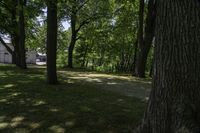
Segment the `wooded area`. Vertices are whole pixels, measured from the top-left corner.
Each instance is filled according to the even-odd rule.
[[[48,86],[42,86],[47,89],[56,89],[59,93],[59,87],[64,89],[63,86],[70,88],[71,84],[78,85],[80,89],[84,86],[85,81],[94,86],[102,88],[104,83],[117,90],[115,84],[119,86],[121,91],[129,90],[127,86],[127,82],[131,81],[130,85],[134,84],[133,90],[143,87],[145,91],[142,99],[138,100],[141,106],[145,104],[146,108],[141,108],[140,113],[144,113],[143,119],[140,117],[131,129],[118,127],[113,129],[114,132],[122,132],[124,131],[138,133],[200,133],[200,97],[200,9],[200,4],[199,0],[173,0],[175,1],[159,0],[74,0],[0,0],[0,43],[12,56],[12,65],[8,65],[0,64],[1,71],[0,76],[1,83],[0,90],[4,90],[9,83],[3,80],[5,78],[11,78],[8,73],[18,75],[25,80],[24,73],[30,76],[35,73],[40,81],[33,77],[27,77],[28,82],[35,84],[36,90],[42,84],[46,84],[42,76],[43,70]],[[46,66],[40,66],[30,65],[26,63],[27,53],[28,50],[36,51],[47,55],[47,62]],[[112,76],[107,78],[99,76],[98,73],[108,73],[120,76],[117,78]],[[95,72],[98,76],[91,78],[89,73],[87,77],[82,76],[84,72]],[[11,88],[16,89],[18,85],[22,87],[21,93],[23,93],[23,83],[17,82]],[[152,78],[152,88],[148,90],[145,85]],[[103,125],[100,129],[93,132],[104,132]],[[133,97],[142,98],[139,95],[133,94]],[[129,98],[124,98],[129,106]],[[104,127],[106,132],[113,131]],[[88,95],[79,90],[78,93]],[[8,42],[12,44],[13,48],[8,45]],[[74,72],[77,75],[69,75]],[[1,130],[1,118],[0,120],[0,132]],[[79,128],[83,131],[90,132],[89,130],[83,130]],[[115,96],[115,93],[108,93]],[[72,106],[78,105],[75,102]],[[97,80],[100,84],[95,84]],[[92,91],[96,97],[96,92]],[[6,131],[6,128],[2,129],[2,131]],[[127,76],[122,78],[123,74]],[[104,103],[105,108],[108,106]],[[77,77],[78,81],[74,81]],[[14,78],[19,79],[14,75]],[[130,91],[131,96],[133,91]],[[106,81],[116,79],[113,81]],[[73,130],[70,132],[77,132]],[[119,97],[116,93],[116,97]],[[68,131],[62,130],[64,132]]]

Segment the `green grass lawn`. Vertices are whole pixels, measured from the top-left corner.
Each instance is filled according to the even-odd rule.
[[[45,72],[45,68],[31,68],[27,70],[21,70],[9,65],[1,65],[0,68],[0,132],[3,133],[130,133],[139,123],[143,114],[145,103],[141,102],[139,99],[131,97],[127,97],[114,92],[103,90],[91,84],[83,84],[68,82],[67,77],[59,76],[60,80],[60,84],[55,86],[46,85]]]

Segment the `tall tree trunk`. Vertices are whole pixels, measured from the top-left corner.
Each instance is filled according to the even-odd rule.
[[[47,80],[49,84],[57,84],[57,74],[56,61],[57,43],[57,0],[47,0],[47,7],[48,5],[47,14]]]
[[[144,0],[140,0],[139,7],[139,22],[138,35],[138,39],[137,37],[138,41],[138,45],[137,43],[138,47],[137,45],[138,50],[137,55],[138,53],[137,58],[138,56],[141,51],[141,46],[143,46],[143,37],[144,23],[144,8],[145,4],[144,6]],[[137,67],[138,62],[138,58],[136,61],[136,65],[135,72],[136,76],[139,75],[139,69],[141,68]]]
[[[19,37],[20,35],[19,40],[19,47],[20,61],[19,59],[20,64],[20,68],[25,69],[27,68],[26,63],[26,57],[25,42],[25,24],[24,20],[25,22],[24,17],[24,0],[18,0],[18,4],[19,8],[18,11],[19,9],[19,23],[18,21],[19,27]]]
[[[136,76],[141,77],[145,77],[145,72],[147,60],[148,54],[150,50],[154,35],[155,23],[155,0],[149,0],[148,5],[148,11],[146,20],[145,33],[144,35],[141,33],[143,29],[140,29],[139,33],[139,49],[137,59],[136,69],[135,70]],[[140,14],[140,21],[143,21],[142,20],[142,16],[144,16],[141,12]],[[144,23],[140,22],[140,25],[144,25],[142,24]],[[140,8],[143,8],[144,11],[144,7],[141,6]],[[143,28],[143,26],[139,26],[141,27]]]
[[[150,97],[150,98],[141,128],[138,129],[137,133],[200,133],[200,105],[199,107],[200,99],[200,2],[197,0],[157,0],[156,4],[157,6],[157,17],[156,21],[155,42],[155,56],[154,60],[153,83],[152,91]]]
[[[72,35],[70,44],[68,50],[68,66],[69,68],[73,68],[73,53],[76,41],[76,39],[74,35]]]
[[[73,53],[76,42],[77,35],[76,26],[76,11],[75,13],[76,8],[75,3],[72,8],[72,12],[73,11],[71,15],[71,31],[72,35],[71,36],[71,40],[68,50],[68,66],[69,68],[73,68]]]
[[[12,19],[11,17],[12,21],[12,25],[13,31],[9,34],[11,34],[11,40],[14,48],[13,52],[14,50],[14,53],[12,57],[12,63],[15,64],[16,64],[16,66],[20,67],[20,58],[19,43],[19,32],[18,28],[17,15],[17,8],[18,2],[15,0],[13,0],[12,3],[13,3],[12,14]]]
[[[70,15],[71,23],[71,31],[72,35],[71,36],[71,40],[68,50],[68,66],[69,68],[73,68],[73,53],[75,46],[77,39],[78,41],[77,35],[80,30],[81,30],[81,28],[91,22],[91,19],[95,17],[94,16],[86,17],[86,19],[81,22],[79,22],[78,26],[77,23],[77,19],[78,11],[79,13],[81,9],[85,6],[88,1],[89,3],[89,0],[84,2],[82,1],[83,2],[76,0],[72,0],[74,1],[71,1],[73,5],[72,4],[71,17]]]

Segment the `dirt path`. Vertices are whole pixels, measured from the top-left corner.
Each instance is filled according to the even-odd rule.
[[[58,72],[62,75],[66,75],[64,76],[67,77],[69,82],[73,83],[88,84],[88,83],[102,89],[108,90],[120,93],[124,95],[129,96],[135,97],[143,99],[148,99],[149,93],[150,92],[151,84],[150,80],[146,80],[138,79],[134,77],[128,76],[119,76],[107,74],[102,74],[90,72],[77,72],[63,71]]]

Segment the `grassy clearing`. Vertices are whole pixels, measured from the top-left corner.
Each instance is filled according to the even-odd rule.
[[[33,68],[23,71],[12,66],[5,65],[0,67],[0,132],[5,133],[65,133],[63,132],[72,133],[127,133],[132,131],[134,127],[136,127],[142,116],[145,104],[136,98],[124,96],[114,92],[100,89],[92,84],[81,84],[78,82],[69,82],[66,76],[60,75],[60,85],[52,86],[46,84],[45,73],[45,68]]]
[[[117,92],[126,96],[136,97],[140,99],[144,100],[148,99],[151,88],[151,79],[140,79],[129,75],[123,76],[125,75],[117,75],[94,72],[83,71],[79,71],[75,70],[75,71],[64,70],[60,70],[59,73],[68,83],[83,84],[85,85],[86,84],[92,85],[96,87],[101,89],[108,90],[115,92]]]

